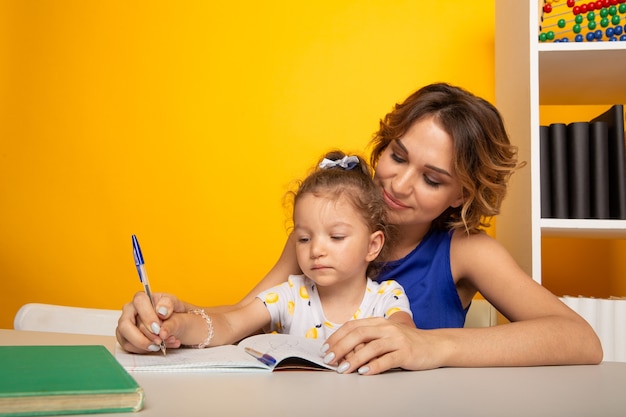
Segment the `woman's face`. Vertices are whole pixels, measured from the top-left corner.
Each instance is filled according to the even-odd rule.
[[[375,173],[375,181],[382,190],[383,197],[389,209],[390,223],[400,226],[413,225],[428,225],[449,207],[457,207],[463,203],[462,188],[456,177],[453,166],[453,140],[434,120],[431,115],[416,121],[403,137],[391,142],[379,157]]]

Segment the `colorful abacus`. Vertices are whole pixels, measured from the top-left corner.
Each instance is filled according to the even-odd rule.
[[[626,0],[599,0],[595,1],[557,0],[540,0],[540,7],[543,3],[540,15],[539,42],[566,42],[573,41],[577,42],[610,41],[626,41]]]

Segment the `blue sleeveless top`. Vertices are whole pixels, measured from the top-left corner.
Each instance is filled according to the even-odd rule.
[[[402,259],[386,263],[377,278],[379,282],[392,279],[400,283],[403,287],[409,299],[414,321],[419,329],[456,328],[463,327],[467,311],[462,305],[452,276],[450,264],[450,244],[453,231],[430,230],[415,249]]]

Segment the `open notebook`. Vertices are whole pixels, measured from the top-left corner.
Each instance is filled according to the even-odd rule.
[[[320,351],[322,341],[284,334],[259,334],[247,338],[235,345],[228,345],[212,347],[203,349],[168,349],[166,357],[159,353],[141,355],[127,353],[118,344],[115,355],[119,362],[129,371],[135,372],[144,371],[170,372],[175,371],[232,372],[269,371],[284,369],[300,369],[335,370],[336,366],[324,365]]]

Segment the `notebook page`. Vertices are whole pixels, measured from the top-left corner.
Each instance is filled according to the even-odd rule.
[[[135,372],[142,371],[164,372],[181,371],[233,371],[270,370],[266,366],[237,346],[229,345],[200,349],[183,348],[179,349],[168,349],[166,357],[159,352],[152,354],[134,354],[126,352],[117,344],[115,352],[115,357],[127,370]]]

